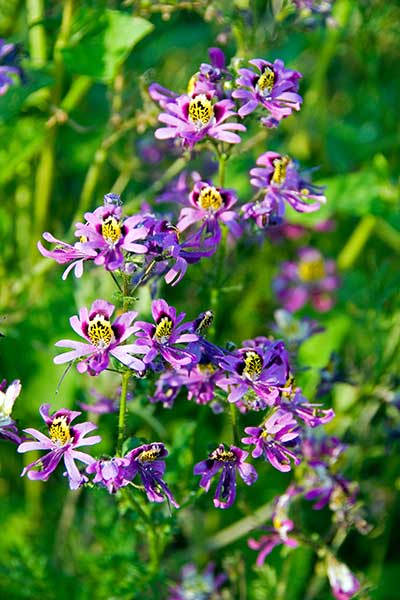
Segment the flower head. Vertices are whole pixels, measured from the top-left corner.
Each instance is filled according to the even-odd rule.
[[[302,99],[298,92],[298,80],[302,77],[301,73],[285,68],[282,60],[277,59],[272,63],[259,58],[248,61],[256,70],[249,68],[239,69],[239,77],[236,82],[238,88],[232,93],[233,97],[242,101],[242,105],[238,112],[241,117],[245,117],[260,106],[268,110],[270,114],[267,118],[262,119],[263,124],[268,127],[276,127],[282,119],[290,115],[294,110],[299,111]]]
[[[21,384],[19,380],[14,380],[7,388],[7,384],[4,379],[0,384],[0,438],[8,440],[18,444],[21,442],[15,422],[11,417],[13,406],[21,391]]]
[[[332,554],[329,554],[327,558],[327,573],[334,597],[338,600],[350,600],[357,592],[360,588],[360,582],[344,563],[339,562]]]
[[[335,260],[325,260],[318,250],[311,248],[303,248],[298,251],[299,257],[299,262],[285,262],[281,264],[281,268],[273,283],[276,295],[286,310],[293,312],[303,307],[309,300],[317,311],[324,312],[330,310],[334,303],[333,292],[339,287],[339,278],[337,274]]]
[[[126,477],[126,471],[130,461],[126,458],[114,457],[108,460],[104,459],[97,460],[87,466],[86,471],[89,474],[94,474],[95,476],[92,480],[94,484],[99,484],[107,488],[110,494],[116,493],[120,488],[129,484],[129,480]]]
[[[262,427],[248,427],[244,430],[250,436],[241,439],[243,443],[256,445],[251,455],[256,459],[262,455],[277,469],[283,472],[287,472],[291,470],[291,459],[297,465],[301,462],[300,459],[290,447],[292,442],[300,436],[300,431],[296,421],[290,413],[281,409],[279,409],[267,418]]]
[[[81,308],[78,316],[70,317],[70,323],[75,332],[90,343],[85,343],[69,340],[61,340],[56,343],[56,347],[69,348],[73,350],[59,355],[54,358],[55,364],[62,364],[76,359],[83,358],[77,365],[78,371],[82,373],[87,371],[90,375],[97,375],[109,366],[110,355],[125,365],[137,371],[144,371],[145,365],[141,360],[135,357],[131,353],[142,354],[142,348],[135,344],[123,344],[135,330],[131,325],[137,314],[133,311],[126,312],[119,316],[111,323],[110,319],[115,307],[104,300],[99,300],[94,301],[89,311],[85,308]]]
[[[191,148],[206,137],[229,143],[240,143],[240,137],[234,132],[247,130],[244,126],[235,122],[225,122],[228,118],[236,116],[233,102],[227,99],[213,103],[212,94],[199,94],[193,97],[182,95],[165,105],[166,112],[159,114],[159,121],[167,126],[156,130],[155,135],[157,139],[181,138],[183,145]]]
[[[225,509],[231,507],[236,497],[236,471],[238,471],[240,476],[247,485],[251,485],[256,481],[258,476],[256,470],[251,464],[245,463],[248,453],[232,445],[227,451],[222,443],[214,451],[210,453],[207,460],[197,463],[194,468],[194,474],[202,476],[199,484],[205,491],[209,490],[212,478],[220,471],[221,471],[214,498],[214,503],[215,507]]]
[[[43,233],[43,237],[46,241],[57,244],[54,250],[47,250],[39,240],[37,246],[41,254],[46,257],[54,259],[59,264],[65,264],[70,263],[62,275],[62,279],[65,280],[70,272],[74,270],[75,277],[80,278],[83,273],[83,265],[86,260],[94,260],[97,256],[97,251],[91,247],[84,241],[77,242],[73,245],[64,242],[56,238],[48,232]]]
[[[141,349],[144,363],[149,364],[160,356],[174,367],[179,367],[183,365],[188,365],[196,362],[196,356],[186,349],[181,347],[181,345],[196,341],[198,337],[195,333],[189,333],[191,330],[191,323],[182,323],[186,313],[177,313],[175,308],[168,305],[165,300],[162,299],[153,301],[151,310],[154,321],[154,324],[141,321],[136,323],[134,331],[137,336],[137,344]]]
[[[38,441],[26,441],[20,444],[17,450],[21,453],[33,450],[48,450],[47,454],[25,467],[20,476],[27,474],[29,479],[47,481],[63,458],[71,489],[77,489],[83,483],[87,481],[87,477],[80,473],[74,460],[78,460],[88,465],[92,464],[95,460],[92,456],[75,449],[84,446],[93,445],[102,441],[100,436],[85,437],[87,434],[97,428],[95,424],[88,422],[80,423],[76,425],[70,425],[81,413],[76,411],[71,411],[67,409],[61,409],[49,416],[50,404],[42,404],[39,411],[48,428],[49,437],[35,429],[29,429],[23,430]]]
[[[179,584],[170,589],[169,593],[168,600],[209,600],[211,599],[216,600],[220,598],[218,591],[227,578],[224,573],[217,575],[214,574],[215,565],[211,562],[206,568],[203,573],[199,573],[194,564],[187,564],[182,569],[181,576],[181,580]]]
[[[131,482],[138,474],[141,479],[144,486],[147,497],[152,502],[163,502],[166,498],[171,504],[177,508],[179,507],[163,478],[165,471],[165,462],[163,459],[169,454],[162,442],[155,442],[140,446],[130,451],[124,458],[128,460],[125,476]]]

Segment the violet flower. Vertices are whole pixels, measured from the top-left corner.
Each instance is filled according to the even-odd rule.
[[[49,437],[35,429],[26,429],[25,432],[33,436],[38,441],[25,441],[19,445],[17,451],[21,453],[34,450],[48,450],[47,454],[24,468],[20,476],[27,475],[29,479],[47,481],[63,458],[71,489],[76,489],[88,480],[78,469],[74,460],[78,460],[89,466],[95,461],[94,457],[75,449],[84,446],[98,444],[102,439],[98,435],[87,438],[87,434],[97,428],[95,424],[86,422],[71,426],[71,422],[82,413],[64,408],[56,411],[53,415],[49,415],[50,404],[42,404],[39,411],[49,430]]]
[[[360,582],[345,564],[340,562],[330,553],[327,558],[327,573],[330,585],[331,585],[332,593],[337,600],[351,600],[360,588]]]
[[[0,384],[0,439],[4,439],[12,442],[18,444],[21,442],[21,438],[18,432],[15,422],[11,417],[13,406],[21,391],[21,384],[19,380],[14,380],[8,387],[5,379]]]
[[[157,129],[154,136],[158,139],[181,138],[183,146],[193,148],[196,143],[208,137],[220,141],[234,144],[241,142],[240,138],[234,131],[246,131],[246,127],[236,122],[224,122],[229,118],[237,115],[233,110],[234,104],[231,100],[225,99],[213,104],[211,95],[200,94],[192,98],[186,95],[179,96],[174,102],[168,102],[165,107],[166,112],[159,114],[158,120],[167,126]]]
[[[161,299],[152,301],[151,311],[155,324],[141,321],[138,321],[133,329],[137,337],[137,346],[141,349],[140,353],[144,354],[143,361],[147,365],[160,356],[167,362],[171,364],[174,368],[178,368],[183,365],[188,365],[196,362],[196,356],[178,345],[196,341],[198,337],[196,334],[188,332],[191,331],[191,323],[181,323],[185,317],[185,313],[177,313],[175,308],[168,305],[165,300]]]
[[[339,285],[339,278],[337,274],[335,260],[325,260],[318,250],[311,248],[303,248],[298,251],[299,262],[281,262],[280,271],[274,280],[273,286],[278,299],[286,310],[293,312],[301,309],[309,300],[317,312],[325,312],[331,309],[335,302],[333,294]]]
[[[278,399],[280,387],[285,385],[289,372],[288,354],[282,342],[269,342],[264,346],[259,345],[245,347],[222,359],[220,364],[229,374],[218,382],[218,386],[229,392],[228,402],[237,402],[245,397],[249,404],[256,399],[261,402],[260,408],[274,405]]]
[[[11,43],[6,43],[4,39],[0,38],[0,96],[4,95],[11,85],[15,84],[15,78],[12,76],[17,75],[22,80],[25,78],[22,70],[18,63],[18,46]]]
[[[194,467],[194,475],[202,475],[199,485],[208,492],[213,477],[222,469],[216,489],[214,499],[214,503],[215,507],[223,509],[229,508],[234,502],[236,495],[236,471],[238,471],[240,476],[245,483],[250,486],[257,480],[258,476],[254,467],[250,464],[244,462],[248,456],[248,452],[242,450],[232,445],[227,451],[222,443],[214,451],[210,453],[207,460],[197,463]]]
[[[37,244],[38,249],[43,256],[54,259],[59,264],[65,264],[70,263],[62,275],[64,281],[73,269],[75,277],[80,278],[83,273],[83,265],[86,260],[94,260],[97,256],[97,251],[84,242],[76,242],[73,246],[56,238],[48,232],[43,233],[43,238],[48,242],[57,244],[54,250],[48,250],[42,245],[40,241]]]
[[[89,474],[94,474],[95,476],[92,481],[95,484],[99,484],[107,488],[110,494],[114,494],[122,487],[126,486],[130,483],[128,479],[126,479],[126,471],[129,464],[129,458],[114,457],[108,460],[104,459],[97,460],[87,466],[86,471]]]
[[[258,167],[250,170],[251,184],[260,190],[263,195],[263,199],[245,204],[242,208],[245,219],[253,218],[259,227],[263,227],[271,222],[275,224],[281,222],[285,212],[285,201],[297,211],[303,213],[309,213],[318,210],[321,204],[326,202],[322,187],[313,185],[302,177],[299,172],[296,163],[286,156],[281,155],[275,152],[267,152],[258,157],[257,162]]]
[[[206,238],[204,244],[206,246],[217,246],[221,239],[221,228],[220,223],[224,223],[234,237],[239,237],[242,232],[242,228],[238,222],[238,215],[234,210],[230,210],[237,201],[237,197],[234,191],[226,189],[215,187],[204,181],[199,181],[195,185],[193,190],[189,196],[189,201],[190,207],[186,207],[181,210],[177,226],[180,231],[184,231],[193,224],[200,224],[199,238],[204,231]]]
[[[298,80],[302,77],[301,73],[285,68],[282,60],[277,59],[273,63],[260,59],[253,59],[248,62],[256,68],[256,72],[250,68],[239,69],[239,77],[236,82],[239,89],[234,90],[231,96],[242,101],[242,105],[238,112],[241,117],[245,117],[261,106],[269,111],[270,116],[261,120],[266,127],[276,127],[282,119],[289,116],[294,110],[298,111],[302,102],[302,98],[298,93]]]
[[[291,470],[291,459],[296,466],[301,462],[300,458],[293,452],[288,445],[300,436],[300,429],[290,413],[279,409],[267,418],[262,427],[248,427],[244,430],[250,436],[241,439],[244,444],[254,444],[255,448],[252,452],[252,457],[257,458],[262,455],[277,469],[283,472],[287,472]]]
[[[193,75],[190,80],[188,86],[188,94],[191,96],[195,96],[201,94],[210,94],[222,100],[226,96],[223,83],[225,79],[231,79],[232,77],[225,67],[225,57],[223,51],[218,48],[209,48],[209,55],[211,64],[205,63],[201,64],[198,72]]]
[[[92,213],[88,212],[84,215],[86,223],[77,223],[75,235],[86,240],[85,247],[99,252],[93,262],[97,265],[104,266],[106,270],[113,271],[122,267],[125,259],[122,250],[127,253],[142,254],[147,253],[147,246],[136,241],[146,239],[147,230],[142,224],[142,215],[136,215],[122,220],[122,209],[118,202],[120,196],[108,194],[105,198],[104,206],[99,207]],[[110,197],[118,200],[113,203],[109,202]]]
[[[70,323],[75,332],[90,343],[86,343],[70,340],[60,340],[54,345],[64,348],[71,348],[71,351],[59,355],[54,358],[55,364],[62,364],[77,359],[84,358],[77,365],[77,370],[81,373],[87,372],[91,375],[97,375],[108,367],[111,355],[118,361],[136,371],[143,371],[145,367],[143,361],[131,355],[131,353],[142,354],[142,348],[136,344],[123,344],[134,331],[134,327],[130,325],[137,315],[137,312],[131,311],[122,314],[111,323],[110,319],[115,307],[104,300],[94,300],[89,312],[86,307],[80,309],[79,316],[70,317]]]
[[[176,369],[167,369],[166,371],[162,372],[156,383],[156,389],[153,395],[149,397],[149,402],[155,403],[159,402],[163,404],[164,408],[172,408],[175,400],[182,388],[184,379],[183,370],[181,375],[181,370],[177,371]]]
[[[293,382],[289,380],[289,384],[281,393],[281,399],[280,406],[285,410],[292,413],[294,417],[301,419],[308,427],[314,428],[320,425],[324,425],[330,422],[335,416],[333,409],[323,409],[321,404],[316,403],[310,404],[303,395],[301,388],[295,387]]]
[[[221,597],[218,591],[228,577],[223,573],[216,575],[214,573],[215,564],[210,563],[202,573],[199,573],[194,564],[188,564],[183,567],[181,573],[181,579],[180,583],[170,589],[169,592],[168,600],[217,600]]]
[[[288,533],[293,530],[294,524],[292,520],[288,519],[279,523],[279,527],[268,527],[264,528],[268,531],[267,535],[262,535],[260,539],[249,538],[248,545],[250,548],[259,552],[256,561],[257,566],[261,567],[264,563],[266,558],[277,545],[283,544],[289,547],[294,548],[298,546],[297,540],[288,536]]]
[[[128,460],[128,464],[126,468],[125,475],[126,479],[132,481],[138,473],[142,481],[147,496],[150,501],[160,503],[167,499],[174,507],[179,508],[179,507],[163,478],[165,471],[165,462],[163,459],[169,454],[162,442],[155,442],[140,446],[130,451],[124,458]]]

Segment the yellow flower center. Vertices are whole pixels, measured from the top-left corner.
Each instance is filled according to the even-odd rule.
[[[191,100],[189,105],[188,114],[190,120],[197,128],[201,128],[209,123],[214,116],[214,112],[211,101],[204,94],[200,94]]]
[[[211,186],[207,186],[201,190],[198,200],[198,204],[201,208],[205,210],[209,210],[215,212],[220,209],[223,204],[223,200],[221,195],[219,191],[215,187]]]
[[[102,235],[105,241],[113,246],[120,239],[121,235],[121,228],[119,223],[117,219],[113,216],[109,216],[103,221],[102,226]]]
[[[322,257],[312,260],[308,260],[300,261],[298,268],[298,274],[300,279],[305,282],[310,282],[317,281],[325,277],[325,266]]]
[[[155,446],[149,450],[143,451],[139,454],[138,459],[141,462],[151,462],[155,461],[159,457],[161,450],[158,446]]]
[[[249,379],[255,379],[261,374],[263,366],[263,361],[259,354],[253,351],[247,351],[245,355],[244,361],[245,365],[243,372]]]
[[[88,239],[87,237],[83,235],[84,236],[80,236],[79,241],[81,243],[85,243],[89,240]]]
[[[49,428],[49,433],[51,441],[55,443],[59,443],[60,445],[64,445],[70,441],[71,437],[70,433],[70,429],[67,421],[67,417],[65,415],[54,418]]]
[[[102,314],[97,314],[94,318],[89,321],[88,331],[88,335],[92,343],[96,348],[100,349],[104,349],[108,347],[114,338],[114,334],[109,320],[107,320]]]
[[[220,462],[229,462],[235,460],[235,456],[233,452],[231,451],[226,451],[225,449],[217,448],[217,449],[213,451],[210,455],[210,459],[216,460]]]
[[[214,373],[217,369],[212,363],[202,364],[199,363],[197,366],[198,370],[200,373],[205,375]]]
[[[271,179],[271,183],[281,184],[285,181],[286,175],[287,167],[290,161],[289,157],[283,156],[284,157],[274,159],[273,162],[274,170]]]
[[[173,324],[172,320],[168,316],[164,316],[157,324],[155,332],[155,336],[159,342],[164,343],[168,340],[172,332]]]
[[[275,73],[271,68],[267,66],[264,71],[259,78],[257,83],[257,87],[260,92],[264,94],[266,93],[269,94],[274,86],[275,80]]]
[[[294,387],[295,381],[293,376],[291,375],[290,374],[281,393],[281,396],[286,399],[290,400],[294,397],[295,393]]]

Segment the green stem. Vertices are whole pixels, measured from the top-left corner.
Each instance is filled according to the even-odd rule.
[[[342,270],[350,269],[360,254],[373,231],[376,225],[377,219],[372,215],[366,215],[360,221],[338,257],[338,268]]]
[[[117,456],[122,456],[122,449],[124,440],[125,432],[125,422],[126,414],[127,396],[128,386],[130,375],[130,371],[125,371],[122,375],[121,393],[120,400],[119,410],[118,427],[117,448],[116,452]]]
[[[232,441],[233,445],[237,445],[240,443],[240,439],[237,422],[237,415],[236,408],[234,403],[230,403],[229,406],[230,415],[232,431]]]
[[[222,153],[219,156],[219,187],[223,189],[225,177],[225,167],[227,158],[226,154]]]
[[[44,0],[27,0],[26,3],[27,19],[29,31],[29,35],[30,55],[32,62],[35,66],[40,67],[46,64],[47,58],[46,32],[43,24],[44,16]]]

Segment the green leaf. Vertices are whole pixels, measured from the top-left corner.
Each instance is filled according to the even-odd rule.
[[[44,130],[42,121],[31,117],[25,117],[12,124],[0,126],[0,135],[2,142],[0,149],[0,185],[3,185],[12,180],[18,170],[31,160],[40,149],[43,141],[44,134]]]
[[[26,82],[23,84],[17,84],[13,85],[8,89],[7,93],[0,97],[0,124],[6,123],[15,117],[20,111],[28,97],[39,89],[49,86],[53,80],[48,74],[41,70],[35,70],[25,69]]]
[[[88,76],[105,83],[112,81],[116,74],[119,67],[126,59],[134,46],[144,37],[152,31],[153,25],[145,19],[134,17],[118,11],[97,9],[82,8],[74,22],[73,31],[69,45],[61,49],[66,68],[72,73]]]

